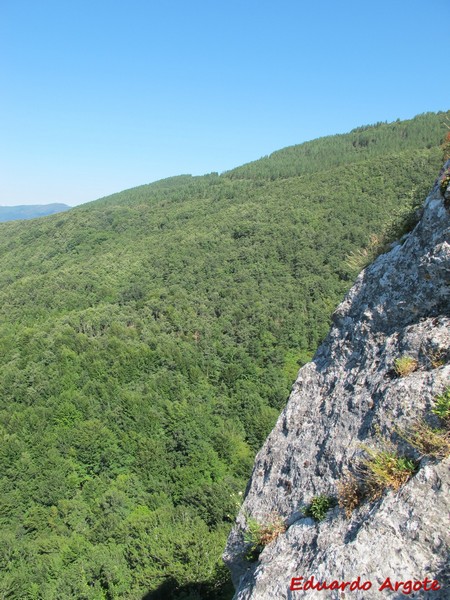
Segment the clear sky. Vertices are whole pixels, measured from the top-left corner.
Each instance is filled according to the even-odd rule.
[[[169,176],[185,173],[199,175],[214,171],[221,172],[293,144],[328,134],[342,133],[362,124],[408,118],[420,113],[450,109],[448,10],[450,0],[340,0],[23,0],[0,0],[0,205],[64,202],[73,205]]]

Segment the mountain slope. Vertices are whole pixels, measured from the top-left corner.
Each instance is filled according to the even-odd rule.
[[[301,369],[288,402],[275,427],[257,457],[247,495],[227,547],[226,558],[232,569],[237,588],[236,599],[291,598],[294,588],[306,598],[318,597],[310,583],[335,581],[335,586],[359,578],[369,586],[352,592],[353,597],[368,600],[395,591],[411,593],[403,584],[395,590],[395,582],[417,582],[429,577],[428,594],[423,583],[418,597],[448,598],[450,579],[448,560],[450,537],[444,522],[449,509],[450,453],[449,432],[435,407],[440,395],[450,424],[450,302],[447,283],[450,271],[450,217],[437,184],[427,200],[421,221],[405,241],[377,259],[360,277],[333,315],[333,327],[311,363]],[[288,526],[261,554],[258,565],[246,559],[248,543],[245,533],[254,518],[265,527],[276,517]],[[339,496],[342,507],[328,511],[324,522],[316,522],[306,508],[317,500]],[[403,488],[393,478],[395,464],[398,475],[403,468]],[[431,581],[439,582],[430,592]],[[292,588],[291,577],[299,578]],[[442,444],[438,452],[437,438]]]
[[[441,139],[443,123],[448,126],[448,113],[427,113],[406,121],[391,123],[378,123],[373,126],[364,126],[354,129],[350,133],[324,137],[299,145],[287,147],[257,161],[252,162],[227,172],[225,176],[232,178],[261,179],[272,179],[289,177],[322,171],[325,165],[330,168],[359,163],[385,155],[394,151],[404,151],[410,149],[429,149]]]
[[[58,213],[69,210],[70,206],[59,203],[52,203],[54,204],[42,205],[29,205],[7,206],[0,206],[0,222],[5,222],[14,220],[31,219]]]
[[[340,146],[330,145],[329,163],[293,177],[233,179],[226,174],[201,177],[180,176],[123,192],[42,220],[0,225],[0,291],[1,395],[0,513],[3,556],[0,593],[11,598],[38,597],[47,600],[69,598],[141,598],[148,591],[161,597],[226,598],[230,595],[219,558],[254,457],[284,405],[299,365],[308,361],[328,330],[330,315],[358,271],[349,258],[362,256],[375,233],[381,240],[387,228],[402,234],[398,225],[430,188],[441,161],[440,143],[445,131],[442,114],[420,117],[423,129],[438,121],[441,135],[429,135],[428,146],[402,147],[402,135],[392,137],[386,152],[373,157],[358,151],[358,162],[335,166]],[[373,127],[375,139],[388,126]]]

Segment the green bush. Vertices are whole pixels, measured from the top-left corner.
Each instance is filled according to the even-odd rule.
[[[395,371],[399,377],[403,377],[407,376],[416,370],[418,366],[418,361],[412,357],[406,356],[402,356],[404,357],[399,358],[394,361],[394,367]]]
[[[283,520],[277,515],[270,515],[264,523],[258,522],[255,518],[249,517],[247,519],[247,530],[244,535],[244,540],[250,545],[247,551],[246,556],[247,560],[252,561],[256,561],[264,548],[266,546],[276,539],[280,534],[286,532],[286,526]]]
[[[444,195],[447,189],[447,188],[450,184],[450,169],[447,169],[442,176],[440,182],[440,190],[442,195]]]
[[[370,498],[375,499],[381,496],[387,487],[396,491],[415,473],[417,465],[414,460],[405,457],[401,457],[393,450],[375,450],[364,446],[364,448],[369,457],[363,461],[363,474],[364,486],[367,491]]]
[[[319,495],[312,498],[312,499],[305,511],[305,515],[313,518],[317,521],[321,521],[325,519],[327,512],[336,504],[335,500],[331,497],[323,495]]]
[[[435,405],[432,409],[433,413],[445,421],[446,421],[448,426],[450,426],[450,387],[447,387],[445,391],[441,394],[436,397],[435,401]]]

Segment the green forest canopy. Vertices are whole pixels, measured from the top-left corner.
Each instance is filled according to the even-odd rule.
[[[410,121],[381,124],[291,147],[229,172],[198,177],[180,176],[128,190],[52,217],[0,225],[0,335],[1,353],[0,456],[0,597],[43,600],[172,598],[231,598],[230,583],[219,558],[256,454],[284,405],[299,366],[309,360],[328,330],[330,315],[358,273],[349,258],[368,247],[372,236],[400,230],[406,216],[425,198],[442,164],[441,145],[449,113],[425,114]]]

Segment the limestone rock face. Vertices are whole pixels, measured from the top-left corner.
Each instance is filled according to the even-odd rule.
[[[436,397],[450,385],[450,217],[437,184],[426,201],[420,222],[407,238],[361,273],[355,284],[334,314],[331,331],[311,362],[300,370],[286,407],[256,459],[244,502],[228,541],[224,558],[231,571],[236,590],[235,600],[264,600],[306,598],[404,598],[402,591],[378,591],[387,577],[393,582],[437,579],[441,590],[413,592],[411,598],[450,598],[448,562],[450,542],[449,512],[450,459],[439,460],[423,457],[398,434],[423,416],[433,427],[441,424],[431,412]],[[348,519],[341,508],[335,506],[320,523],[304,516],[304,507],[317,495],[336,496],[338,483],[347,472],[357,473],[365,452],[364,447],[377,448],[389,441],[400,454],[419,460],[419,471],[397,492],[387,490],[380,499],[363,502]],[[244,536],[250,518],[266,524],[279,516],[287,525],[286,531],[264,548],[257,563],[245,559],[248,546]],[[306,580],[313,575],[315,581],[370,581],[373,587],[364,591],[290,591],[291,577],[302,577]],[[406,356],[417,360],[417,370],[401,378],[395,371],[395,360]]]

